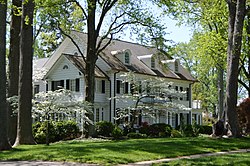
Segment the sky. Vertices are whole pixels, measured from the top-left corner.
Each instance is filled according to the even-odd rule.
[[[192,28],[190,27],[184,26],[186,25],[178,26],[176,25],[177,23],[178,22],[169,18],[166,18],[166,20],[167,32],[170,33],[168,36],[165,37],[168,39],[170,39],[177,43],[180,42],[187,42],[191,39],[192,35]]]

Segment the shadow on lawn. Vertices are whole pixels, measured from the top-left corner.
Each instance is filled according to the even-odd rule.
[[[43,145],[25,146],[21,146],[14,149],[10,151],[7,151],[2,154],[0,152],[0,160],[5,158],[9,160],[34,160],[57,161],[70,161],[86,163],[96,163],[105,165],[110,164],[119,164],[130,163],[144,160],[174,157],[193,154],[202,153],[212,152],[217,151],[225,151],[243,148],[250,148],[250,138],[232,139],[223,139],[201,138],[153,138],[151,139],[136,139],[116,141],[99,142],[77,141],[71,141],[59,143],[52,144],[49,146]]]

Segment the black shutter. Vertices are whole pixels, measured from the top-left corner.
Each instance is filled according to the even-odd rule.
[[[70,80],[68,78],[66,81],[66,89],[69,90],[70,88]]]
[[[190,99],[190,89],[188,87],[186,90],[186,100],[189,101]]]
[[[64,80],[60,80],[60,86],[63,87],[64,87]]]
[[[55,81],[52,81],[51,90],[54,91],[55,91]]]
[[[75,91],[78,92],[80,91],[80,81],[78,77],[75,81]]]
[[[121,81],[119,80],[117,80],[117,84],[116,89],[117,94],[120,94]]]
[[[125,82],[125,84],[124,93],[127,94],[128,92],[129,86],[128,82]]]
[[[101,93],[105,93],[105,80],[103,80],[101,81],[102,87],[101,85],[102,90],[101,88]]]

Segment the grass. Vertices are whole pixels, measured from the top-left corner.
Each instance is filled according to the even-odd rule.
[[[250,138],[232,139],[217,139],[201,137],[196,138],[163,138],[141,139],[134,139],[118,141],[102,141],[98,140],[94,141],[68,141],[51,144],[50,146],[42,145],[24,145],[13,148],[13,150],[0,152],[0,160],[34,160],[57,161],[77,162],[84,163],[94,163],[104,165],[110,165],[130,163],[147,160],[152,160],[156,159],[174,157],[195,154],[222,151],[226,151],[246,148],[250,148]]]
[[[204,157],[196,159],[186,159],[178,160],[166,163],[157,164],[153,164],[153,166],[193,166],[204,166],[211,165],[222,166],[226,165],[235,166],[249,166],[250,164],[250,153],[238,153],[236,154],[232,154],[224,155],[209,157]]]

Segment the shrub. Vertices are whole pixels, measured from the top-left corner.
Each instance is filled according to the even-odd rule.
[[[150,127],[147,122],[143,122],[140,128],[139,129],[139,133],[143,134],[150,135]]]
[[[79,132],[79,129],[75,121],[61,121],[57,122],[53,121],[52,122],[48,122],[49,124],[49,142],[56,142],[56,141],[72,139],[76,138]],[[47,126],[47,122],[38,122],[34,124],[33,125],[33,132],[35,140],[38,143],[46,143]]]
[[[162,136],[166,136],[166,127],[170,128],[171,126],[167,124],[163,123],[158,123],[150,125],[149,130],[149,135],[151,136],[155,136],[157,137],[161,135]]]
[[[147,138],[147,136],[148,135],[139,133],[131,132],[133,133],[129,133],[127,134],[128,138],[138,139],[139,138]]]
[[[171,137],[174,138],[178,138],[183,137],[183,136],[180,131],[173,129],[171,132]]]
[[[123,135],[123,130],[117,126],[115,126],[112,132],[112,136],[114,139],[118,139],[122,137]]]
[[[109,137],[112,135],[112,131],[114,130],[114,126],[111,122],[103,121],[99,121],[101,122],[97,122],[95,128],[96,126],[96,130],[97,134],[102,136]]]
[[[199,127],[196,125],[192,125],[188,124],[186,125],[182,125],[180,129],[180,130],[183,135],[183,136],[188,137],[197,137],[199,134]]]
[[[173,129],[171,125],[167,124],[165,128],[165,130],[166,136],[170,137],[171,136],[171,132]]]
[[[212,133],[212,126],[205,125],[201,125],[203,126],[200,126],[200,133],[202,134],[206,134],[211,135]]]
[[[59,137],[59,140],[67,140],[71,139],[76,138],[79,132],[80,132],[78,127],[76,123],[77,122],[71,121],[59,121],[61,122],[56,122],[54,123],[55,129],[57,133],[57,137]]]

